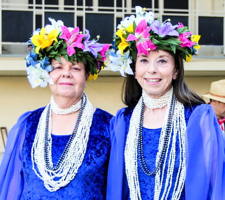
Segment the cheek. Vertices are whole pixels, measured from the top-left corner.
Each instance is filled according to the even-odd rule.
[[[53,71],[53,73],[52,71],[49,75],[53,82],[55,83],[58,78],[59,78],[59,74]]]
[[[144,74],[145,72],[144,66],[136,65],[135,72],[135,77],[137,80],[141,78]]]
[[[82,87],[82,88],[86,86],[86,78],[85,74],[81,73],[77,74],[76,74],[72,77],[74,77],[74,81],[77,86],[78,87]]]

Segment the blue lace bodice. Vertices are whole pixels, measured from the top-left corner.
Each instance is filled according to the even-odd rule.
[[[156,156],[158,149],[159,140],[161,131],[161,128],[155,129],[153,129],[143,128],[143,149],[146,163],[151,172],[155,169],[155,162]],[[147,176],[143,171],[140,165],[140,163],[138,160],[138,172],[140,187],[142,198],[144,200],[154,200],[154,196],[155,176]],[[187,123],[192,110],[190,108],[186,108],[185,111],[185,117]],[[178,169],[179,163],[179,158],[177,158],[175,162],[175,174]],[[184,200],[184,197],[185,193],[183,190],[180,200]],[[178,153],[179,145],[177,141],[176,145],[177,153]],[[168,200],[172,200],[171,197],[171,193],[170,195],[169,193]],[[174,185],[171,186],[174,187]]]
[[[105,199],[106,191],[106,183],[108,160],[110,147],[109,132],[108,132],[111,115],[99,109],[95,111],[92,124],[87,148],[85,156],[83,162],[76,175],[74,179],[66,186],[54,192],[50,192],[45,188],[42,180],[37,177],[35,173],[32,169],[31,156],[31,149],[36,131],[37,126],[38,122],[42,109],[41,109],[34,112],[31,116],[28,123],[27,127],[27,131],[23,147],[23,167],[22,171],[24,179],[24,186],[23,191],[21,197],[22,200],[54,200],[65,200],[69,199],[78,200],[101,200]],[[66,135],[60,136],[52,135],[52,159],[54,164],[56,164],[63,151],[66,144],[69,139],[70,135]]]

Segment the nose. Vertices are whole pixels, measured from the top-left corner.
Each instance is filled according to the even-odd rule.
[[[150,61],[147,66],[147,72],[153,74],[157,72],[157,68],[154,62],[152,61]]]
[[[64,65],[63,72],[62,73],[62,77],[67,78],[71,78],[72,76],[71,71],[71,67],[68,63],[67,65]]]

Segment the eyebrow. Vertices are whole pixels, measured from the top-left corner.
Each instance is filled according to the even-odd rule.
[[[160,55],[159,58],[165,57],[169,57],[169,55]]]
[[[157,58],[168,57],[169,57],[169,55],[161,55]],[[139,57],[143,57],[148,58],[148,56],[144,54],[142,55],[137,56]]]
[[[140,57],[146,57],[147,59],[148,56],[144,54],[142,55],[137,56]]]

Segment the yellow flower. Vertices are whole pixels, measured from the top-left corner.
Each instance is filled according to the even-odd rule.
[[[188,62],[190,62],[192,59],[192,55],[190,54],[188,55],[186,55],[185,61]]]
[[[198,42],[201,37],[200,35],[192,35],[191,37],[191,41],[197,43],[198,43]]]
[[[121,54],[123,54],[124,49],[129,46],[129,44],[123,36],[123,35],[125,32],[125,30],[123,29],[119,29],[116,33],[117,36],[120,37],[121,41],[118,46],[119,51],[120,49]]]
[[[96,80],[98,78],[98,74],[93,74],[95,75],[91,74],[88,76],[88,80]]]
[[[197,50],[200,49],[200,45],[195,45],[194,48],[195,49]]]
[[[122,39],[123,38],[125,38],[123,36],[124,32],[125,34],[124,29],[119,29],[116,33],[116,35]]]
[[[31,39],[32,43],[36,46],[35,51],[37,53],[39,53],[40,49],[43,49],[52,45],[53,41],[57,41],[57,37],[59,33],[57,30],[53,30],[48,33],[46,32],[45,28],[42,28],[39,34],[37,34],[33,35]]]
[[[130,33],[135,31],[133,29],[133,24],[132,24],[128,26],[125,30]]]
[[[124,39],[122,40],[121,41],[119,45],[118,46],[119,51],[120,49],[121,54],[123,54],[125,48],[126,49],[129,45],[128,41],[127,43],[125,39]]]
[[[197,45],[194,45],[194,49],[198,50],[199,48],[200,50],[200,46],[199,44],[198,46],[198,42],[201,37],[200,35],[192,35],[191,37],[191,41],[196,43]]]

